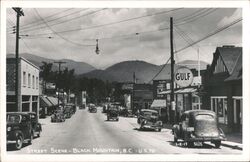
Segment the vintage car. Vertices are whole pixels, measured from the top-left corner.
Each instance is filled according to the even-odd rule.
[[[32,124],[30,116],[28,113],[20,112],[9,112],[11,113],[7,113],[6,119],[7,125],[7,144],[14,144],[15,149],[17,149],[18,150],[22,148],[24,142],[28,142],[30,144],[32,143],[33,137],[32,128]]]
[[[33,133],[32,131],[33,135],[33,136],[40,137],[40,134],[42,130],[42,126],[41,125],[38,121],[38,118],[36,113],[34,112],[28,112],[29,116],[30,115],[32,127]]]
[[[108,106],[107,115],[107,121],[112,120],[120,121],[119,120],[119,107],[116,105],[110,105]]]
[[[90,104],[89,107],[89,112],[92,113],[96,113],[97,111],[97,109],[95,105],[94,104]]]
[[[64,110],[55,110],[55,111],[51,116],[51,122],[64,122],[65,120],[65,115],[63,111]]]
[[[137,123],[140,124],[140,130],[147,128],[150,129],[154,129],[158,131],[162,131],[161,130],[163,126],[163,124],[161,120],[159,120],[159,115],[158,111],[149,109],[141,109],[141,110],[138,116]]]
[[[178,143],[178,139],[182,139],[187,145],[188,147],[192,147],[194,144],[194,142],[198,142],[202,143],[208,141],[209,141],[214,144],[216,148],[219,148],[222,140],[225,140],[225,135],[223,131],[218,127],[217,118],[215,112],[207,110],[188,110],[190,111],[185,111],[181,116],[181,118],[179,124],[175,124],[172,129],[172,132],[174,136],[174,142]]]
[[[76,111],[76,106],[74,105],[75,104],[67,103],[64,108],[65,119],[66,118],[70,118]]]

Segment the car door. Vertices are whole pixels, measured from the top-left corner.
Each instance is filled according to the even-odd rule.
[[[24,138],[25,139],[29,138],[31,131],[31,125],[30,118],[28,116],[24,115],[22,115],[21,124],[21,131],[23,132]]]

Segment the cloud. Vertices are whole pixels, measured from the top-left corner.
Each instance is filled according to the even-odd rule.
[[[219,22],[217,26],[220,27],[221,27],[232,22],[237,19],[242,17],[242,9],[241,8],[237,8],[237,10],[236,8],[232,15],[228,16],[226,16]]]

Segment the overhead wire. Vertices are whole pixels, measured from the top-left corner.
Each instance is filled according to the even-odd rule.
[[[71,19],[66,20],[62,21],[52,24],[49,25],[52,26],[53,26],[61,24],[72,21],[76,19],[91,15],[101,11],[106,10],[106,8],[102,9],[99,10],[95,11],[94,11],[87,13],[86,14],[71,18]],[[31,32],[29,31],[34,31],[40,28],[46,28],[46,24],[45,26],[42,22],[38,25],[29,27],[30,28],[24,28],[20,31],[24,32],[27,31]],[[85,10],[77,11],[75,12],[67,15],[63,15],[65,16],[54,18],[56,19],[47,20],[47,23],[50,23],[59,19],[64,18],[68,16],[79,12],[85,11],[88,9],[83,9]],[[39,28],[39,25],[43,25],[41,26]]]
[[[127,19],[117,21],[103,24],[97,25],[92,26],[84,28],[79,28],[68,30],[56,32],[59,33],[66,33],[75,31],[79,31],[93,29],[102,27],[107,26],[118,24],[130,21],[137,20],[143,18],[154,16],[162,14],[164,14],[175,11],[182,9],[184,8],[178,8],[170,10],[169,10],[156,13],[149,14],[137,17],[135,17]],[[39,33],[41,34],[37,33],[39,34],[32,34],[37,36],[42,35],[47,35],[52,33]]]
[[[239,18],[235,20],[234,21],[219,28],[212,32],[211,32],[205,36],[196,41],[195,41],[192,43],[174,52],[176,53],[173,54],[176,54],[196,44],[206,39],[207,39],[216,34],[227,29],[232,26],[242,21],[242,18]],[[154,76],[148,83],[151,83],[162,71],[166,66],[170,60],[171,57],[169,57],[169,58],[159,71]]]
[[[36,9],[35,10],[35,11],[40,18],[42,21],[43,19],[43,21],[46,25],[51,31],[62,39],[66,41],[71,43],[72,44],[80,46],[96,46],[94,45],[86,44],[82,44],[75,42],[72,41],[64,37],[59,34],[48,25],[46,21],[42,18]]]
[[[45,17],[43,18],[46,19],[52,17],[53,17],[64,12],[66,12],[75,8],[71,8],[61,11],[55,13]],[[28,24],[20,25],[20,27],[24,28],[22,27],[26,27],[29,26],[33,24],[35,24],[39,22],[41,22],[41,20],[39,21],[35,20],[36,21],[29,22]]]
[[[211,10],[196,16],[186,19],[182,20],[182,22],[177,22],[173,25],[178,25],[176,26],[180,25],[184,25],[185,24],[190,23],[204,17],[216,11],[217,9],[216,8]]]

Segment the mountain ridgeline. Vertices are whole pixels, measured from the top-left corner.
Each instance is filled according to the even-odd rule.
[[[134,80],[133,77],[134,72],[136,77],[137,83],[148,83],[155,75],[155,74],[159,72],[163,65],[156,65],[143,61],[135,60],[137,61],[126,61],[115,64],[109,67],[104,70],[100,70],[86,63],[82,62],[78,62],[71,60],[67,59],[57,60],[49,59],[42,57],[30,54],[24,53],[25,54],[20,54],[20,56],[25,58],[30,61],[37,66],[41,66],[43,61],[45,62],[52,63],[55,61],[63,61],[68,62],[62,66],[64,66],[69,68],[70,69],[75,69],[75,74],[76,74],[78,78],[84,77],[89,78],[94,78],[99,79],[104,81],[108,81],[113,82],[111,81],[124,82],[131,82]],[[185,65],[190,68],[194,68],[198,69],[197,62],[198,61],[192,60],[186,60],[181,62],[177,64],[184,65]],[[200,70],[205,69],[208,64],[208,63],[201,61],[200,64]],[[51,68],[55,71],[59,69],[57,64],[53,64],[53,68]],[[8,54],[7,57],[14,57],[14,55],[12,54]],[[170,66],[166,66],[165,68],[170,68]]]

